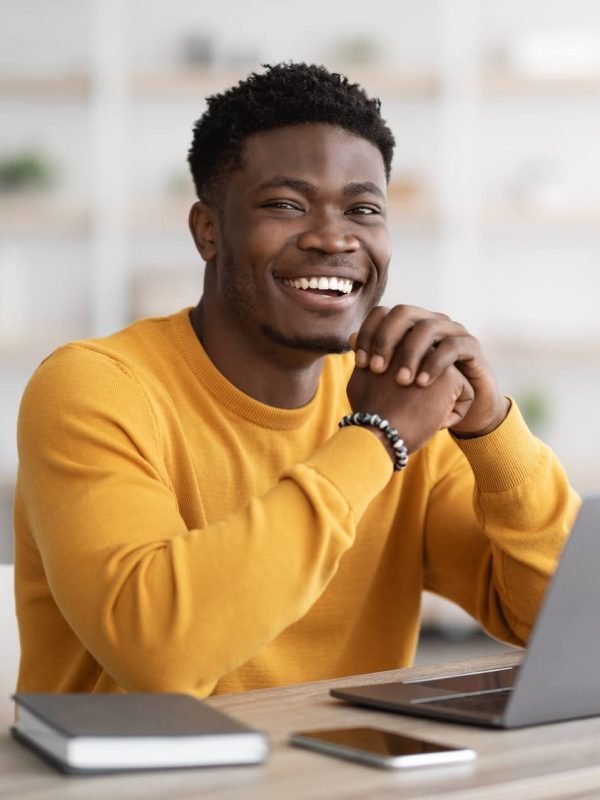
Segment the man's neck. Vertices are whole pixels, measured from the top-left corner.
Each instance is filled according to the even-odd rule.
[[[190,319],[196,335],[215,366],[229,381],[244,393],[265,404],[279,408],[298,408],[307,404],[314,396],[317,390],[323,363],[323,356],[279,345],[261,336],[259,346],[258,337],[239,335],[235,331],[211,324],[209,315],[200,303],[190,312]]]

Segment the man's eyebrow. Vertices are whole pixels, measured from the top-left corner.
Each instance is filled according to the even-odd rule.
[[[314,194],[318,193],[318,188],[309,182],[304,180],[285,176],[277,176],[264,182],[257,187],[257,191],[276,188],[289,188],[305,194]]]
[[[363,182],[354,182],[347,184],[344,188],[343,193],[347,196],[354,196],[371,193],[379,196],[383,200],[385,200],[385,194],[376,184],[370,181]]]
[[[277,188],[289,188],[305,194],[318,194],[319,190],[317,186],[305,180],[284,176],[277,176],[260,184],[256,190],[258,191]],[[343,189],[344,196],[351,197],[357,196],[363,194],[375,194],[385,201],[385,194],[376,184],[370,181],[352,182],[345,185]]]

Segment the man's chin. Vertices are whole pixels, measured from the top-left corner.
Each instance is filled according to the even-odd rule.
[[[311,336],[286,336],[274,329],[268,326],[262,326],[263,333],[272,341],[282,346],[290,348],[320,355],[335,354],[341,354],[350,351],[348,339],[344,339],[338,336]]]

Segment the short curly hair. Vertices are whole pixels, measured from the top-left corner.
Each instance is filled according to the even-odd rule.
[[[232,171],[242,166],[245,140],[254,134],[292,125],[315,123],[326,123],[338,126],[371,142],[380,150],[388,181],[390,174],[395,140],[380,112],[381,104],[378,98],[369,98],[363,89],[340,74],[331,72],[322,66],[299,63],[282,63],[271,66],[265,63],[263,73],[254,72],[230,89],[207,98],[208,110],[194,123],[192,143],[187,156],[198,198],[210,204],[219,204],[222,192]]]

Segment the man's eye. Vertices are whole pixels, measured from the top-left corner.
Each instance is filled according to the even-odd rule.
[[[355,206],[349,209],[347,213],[352,214],[369,216],[367,215],[374,215],[381,214],[381,210],[375,206],[362,205],[358,206]]]
[[[268,201],[270,202],[263,203],[262,206],[268,208],[272,208],[288,210],[300,210],[297,206],[290,202],[286,201]]]

